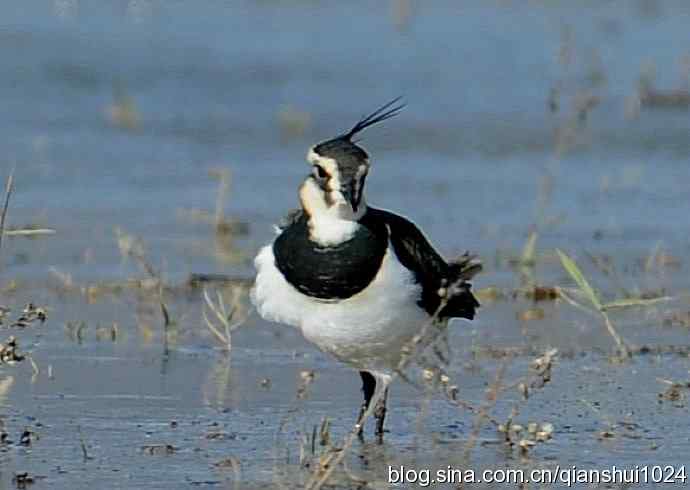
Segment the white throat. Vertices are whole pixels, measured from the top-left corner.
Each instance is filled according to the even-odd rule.
[[[303,208],[309,216],[310,238],[321,245],[326,246],[332,246],[350,240],[359,227],[358,221],[366,212],[366,203],[363,197],[356,213],[355,214],[349,204],[344,201],[335,203],[330,206],[325,201],[323,192],[312,179],[307,179],[300,188],[300,198]]]

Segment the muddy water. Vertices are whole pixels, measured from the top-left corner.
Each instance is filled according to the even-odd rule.
[[[506,446],[493,424],[486,421],[472,437],[476,414],[451,404],[414,374],[420,388],[399,381],[392,390],[386,444],[355,444],[349,458],[350,476],[339,472],[334,481],[354,487],[358,478],[385,489],[388,465],[440,468],[551,468],[558,464],[587,468],[684,463],[689,443],[685,389],[669,394],[667,381],[687,382],[687,260],[688,112],[681,108],[635,112],[634,97],[641,72],[654,72],[658,90],[682,88],[689,11],[684,2],[635,2],[603,5],[558,3],[525,7],[511,2],[421,5],[393,2],[375,6],[272,2],[198,3],[129,2],[117,7],[104,3],[7,1],[0,17],[0,50],[3,58],[0,178],[14,168],[16,186],[8,217],[9,227],[47,226],[57,233],[36,239],[5,237],[1,250],[0,301],[15,319],[28,301],[47,309],[48,321],[22,329],[3,327],[3,339],[14,334],[39,367],[36,374],[28,362],[0,367],[0,413],[10,442],[0,446],[0,485],[12,489],[14,475],[29,472],[35,488],[152,488],[300,486],[312,471],[300,465],[300,444],[310,461],[312,444],[299,442],[328,417],[332,442],[337,444],[350,428],[361,400],[357,375],[308,345],[296,331],[251,318],[234,334],[231,355],[224,354],[203,324],[201,290],[184,287],[189,274],[216,273],[251,281],[251,256],[272,235],[271,224],[296,203],[295,190],[305,172],[304,155],[310,144],[341,131],[373,106],[402,93],[410,104],[402,116],[367,134],[364,143],[374,157],[367,200],[413,217],[447,256],[469,249],[479,253],[487,266],[476,287],[498,289],[499,298],[487,297],[477,322],[453,324],[449,343],[454,355],[445,369],[460,398],[479,408],[501,365],[506,386],[524,379],[531,361],[549,348],[559,348],[550,381],[524,401],[515,387],[500,393],[490,416],[503,423],[517,405],[516,422],[553,423],[554,437],[523,454]],[[611,313],[615,325],[637,353],[630,363],[611,362],[613,344],[600,319],[560,301],[535,304],[513,294],[521,279],[513,264],[534,225],[538,231],[536,268],[530,273],[539,284],[574,287],[552,252],[557,246],[572,254],[607,300],[628,294],[667,295],[675,299],[649,308]],[[156,292],[138,290],[129,280],[148,278],[136,261],[120,252],[136,242],[168,286],[163,295],[174,324],[164,329]],[[239,221],[245,233],[216,234],[213,224],[219,185],[212,169],[230,169],[230,190],[220,202],[226,219]],[[300,391],[303,371],[315,371],[314,381]],[[30,445],[20,444],[23,430],[35,433]]]
[[[299,465],[300,440],[326,418],[331,421],[330,439],[337,442],[351,426],[360,400],[357,375],[314,349],[292,330],[251,321],[233,336],[234,347],[229,357],[217,349],[200,321],[197,300],[172,302],[168,305],[178,323],[169,328],[166,354],[161,317],[146,312],[154,305],[125,299],[89,304],[77,298],[47,295],[40,299],[51,309],[47,323],[19,333],[41,370],[36,375],[26,362],[2,369],[2,408],[5,430],[14,442],[3,445],[3,481],[9,489],[12,475],[28,471],[36,480],[36,488],[115,488],[120,487],[187,488],[193,485],[237,486],[237,482],[294,486],[308,478],[310,472]],[[515,314],[530,303],[499,302],[488,306],[477,325],[455,324],[450,341],[455,354],[446,372],[459,389],[459,398],[479,408],[499,366],[506,365],[505,386],[525,379],[529,363],[548,347],[560,348],[561,355],[553,367],[551,381],[524,401],[515,387],[501,394],[490,414],[498,421],[506,421],[514,406],[520,408],[515,422],[553,423],[555,429],[552,440],[533,447],[527,455],[508,448],[491,422],[483,424],[468,460],[464,455],[477,414],[453,405],[441,394],[432,394],[418,377],[421,388],[400,382],[392,389],[387,439],[382,448],[371,442],[354,444],[350,472],[372,483],[385,481],[388,465],[405,465],[412,468],[553,468],[556,464],[592,468],[646,464],[684,464],[689,444],[686,428],[687,408],[683,390],[678,399],[659,398],[669,387],[659,379],[687,380],[688,364],[684,328],[660,326],[658,317],[617,322],[630,343],[650,346],[654,352],[637,355],[631,363],[612,363],[605,350],[612,346],[599,322],[571,311],[563,304],[545,306],[544,321],[516,322]],[[310,370],[316,375],[303,398],[297,397],[301,373]],[[27,428],[37,436],[28,447],[19,444],[21,432]],[[336,474],[336,481],[353,483],[345,475]],[[72,326],[75,321],[87,322],[78,332]],[[130,313],[137,308],[141,313],[137,319]]]

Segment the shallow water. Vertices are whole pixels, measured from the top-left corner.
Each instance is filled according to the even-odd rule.
[[[530,361],[549,347],[560,348],[551,382],[520,406],[519,422],[553,422],[555,437],[524,455],[506,449],[492,424],[483,424],[469,461],[462,457],[476,416],[400,381],[392,391],[386,445],[354,445],[350,467],[373,485],[385,487],[387,464],[423,466],[524,467],[681,464],[689,446],[686,403],[657,396],[669,387],[660,380],[687,381],[687,326],[665,322],[675,312],[687,312],[686,273],[690,131],[686,109],[630,111],[640,73],[653,63],[660,91],[681,87],[690,7],[679,1],[579,3],[439,2],[432,6],[413,3],[211,2],[29,2],[9,0],[0,9],[2,179],[14,168],[16,188],[7,217],[9,227],[39,226],[56,229],[55,235],[32,239],[8,237],[3,240],[0,302],[16,315],[29,300],[48,309],[48,322],[22,330],[6,328],[32,356],[41,371],[34,375],[27,361],[0,371],[2,415],[11,443],[2,447],[1,485],[11,489],[13,474],[27,471],[36,479],[32,488],[132,488],[298,486],[310,473],[298,465],[300,437],[328,416],[335,443],[349,430],[360,402],[358,376],[308,345],[297,332],[252,318],[233,335],[232,355],[224,356],[202,323],[200,290],[183,287],[190,273],[218,273],[251,280],[251,256],[272,234],[271,225],[296,203],[296,188],[306,171],[306,148],[345,129],[362,114],[401,93],[409,104],[402,115],[363,136],[375,166],[367,184],[368,202],[413,217],[446,256],[468,249],[480,254],[487,269],[476,281],[476,288],[496,287],[508,297],[485,301],[477,322],[454,324],[450,341],[454,356],[447,370],[463,399],[480,406],[506,349],[516,353],[508,365],[506,383],[523,378]],[[598,319],[563,302],[539,304],[544,319],[524,321],[519,316],[536,305],[509,297],[520,279],[512,265],[535,223],[539,231],[536,282],[573,287],[552,251],[557,246],[574,256],[608,300],[627,292],[673,295],[674,301],[650,308],[611,314],[622,335],[632,344],[650,347],[630,363],[610,363],[612,342]],[[176,323],[165,336],[155,295],[123,284],[132,277],[146,278],[135,260],[122,258],[115,228],[141,239],[148,259],[172,288],[164,298]],[[217,168],[231,170],[231,188],[223,203],[225,216],[247,224],[247,235],[217,235],[212,225],[219,183],[208,172]],[[513,388],[500,396],[492,416],[503,422],[520,396]],[[301,371],[317,373],[303,400],[296,401]],[[598,97],[597,105],[580,118],[576,109],[588,95]],[[28,448],[17,444],[25,426],[40,435]],[[591,258],[609,260],[616,272],[602,273]],[[214,465],[232,455],[241,471]],[[549,94],[557,88],[559,111],[549,111]],[[656,249],[667,259],[644,264]],[[339,473],[342,486],[357,486]]]

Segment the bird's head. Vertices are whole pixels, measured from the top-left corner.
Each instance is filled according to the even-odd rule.
[[[398,103],[401,98],[396,98],[361,120],[349,131],[332,139],[320,143],[312,147],[307,154],[307,161],[313,167],[300,189],[300,200],[305,211],[311,216],[325,215],[340,219],[357,221],[366,211],[366,205],[363,194],[365,181],[370,167],[369,156],[352,138],[367,127],[397,115],[404,105]]]

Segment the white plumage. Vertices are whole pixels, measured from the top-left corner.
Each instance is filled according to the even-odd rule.
[[[300,199],[304,208],[310,211],[310,236],[318,244],[324,246],[331,246],[339,244],[350,239],[358,229],[359,225],[357,221],[367,211],[364,202],[358,213],[354,213],[350,205],[346,202],[339,189],[339,182],[328,184],[333,187],[330,191],[335,203],[329,206],[324,201],[324,193],[312,180],[308,179],[300,188]]]
[[[257,272],[256,282],[251,294],[252,300],[260,315],[266,319],[300,328],[304,336],[323,350],[358,369],[389,373],[397,367],[403,346],[420,330],[429,317],[417,303],[422,288],[414,282],[412,273],[401,265],[392,249],[388,249],[380,269],[372,283],[363,291],[345,300],[332,301],[322,300],[304,295],[287,282],[276,266],[271,244],[262,248],[255,260]]]

